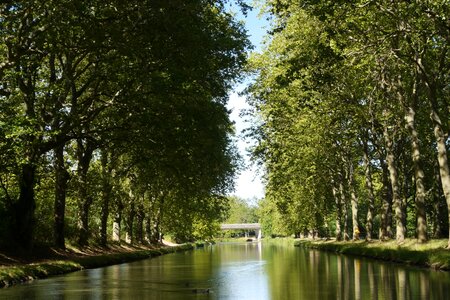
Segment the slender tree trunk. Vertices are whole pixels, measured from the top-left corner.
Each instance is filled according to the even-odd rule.
[[[90,163],[94,149],[92,145],[88,141],[86,147],[83,146],[82,141],[79,140],[77,149],[78,159],[78,177],[79,181],[78,186],[78,203],[79,213],[78,226],[79,234],[78,241],[79,245],[84,246],[88,244],[88,240],[90,232],[89,229],[89,212],[93,201],[92,197],[88,194],[88,180],[87,176]]]
[[[103,246],[107,246],[107,230],[110,206],[112,187],[111,180],[111,171],[112,173],[111,163],[108,158],[108,152],[104,150],[101,157],[102,173],[102,183],[101,218],[100,238],[100,242]]]
[[[372,240],[373,232],[373,226],[374,208],[375,198],[373,189],[372,178],[371,166],[369,158],[369,150],[367,140],[363,140],[363,160],[365,172],[365,183],[368,195],[368,208],[366,220],[366,240],[368,241]]]
[[[442,187],[447,204],[448,213],[450,211],[450,172],[448,164],[448,159],[446,145],[447,135],[445,134],[441,124],[441,121],[436,111],[434,109],[431,114],[431,117],[434,122],[434,134],[436,139],[437,145],[438,159],[441,182]],[[448,248],[450,248],[450,228],[449,233]],[[450,214],[448,214],[449,222],[450,227]]]
[[[55,150],[55,191],[54,214],[54,242],[56,246],[62,249],[65,249],[65,233],[64,235],[65,219],[66,195],[68,182],[70,178],[70,175],[66,168],[64,160],[64,145],[59,145]]]
[[[114,217],[112,234],[112,239],[114,242],[118,242],[120,243],[121,238],[120,240],[121,225],[122,215],[121,211],[116,212],[116,213]]]
[[[396,229],[396,240],[399,244],[404,241],[406,228],[403,222],[402,205],[402,200],[400,196],[398,177],[398,173],[395,164],[395,157],[393,153],[393,143],[389,135],[387,127],[384,127],[384,135],[386,146],[386,160],[388,167],[389,172],[393,198],[393,207],[395,211]]]
[[[342,216],[342,206],[340,202],[340,196],[335,182],[333,182],[333,190],[332,190],[335,201],[336,207],[336,221],[335,219],[336,229],[335,233],[336,235],[336,239],[337,241],[341,241],[342,239],[342,232],[341,228]]]
[[[161,238],[162,235],[160,226],[161,220],[161,214],[162,216],[161,209],[162,211],[161,206],[158,210],[156,215],[154,219],[153,228],[153,236],[152,240],[154,244],[162,243]]]
[[[140,208],[136,215],[136,223],[137,221],[136,228],[136,239],[138,243],[143,244],[144,242],[144,220],[145,216],[143,212]]]
[[[134,238],[135,239],[133,230],[134,220],[136,215],[135,204],[133,198],[132,192],[130,190],[130,202],[128,214],[126,220],[126,236],[125,241],[130,244],[134,242]]]
[[[344,189],[344,186],[341,179],[339,186],[339,188],[341,199],[341,205],[343,214],[344,232],[344,240],[347,241],[351,238],[349,238],[348,229],[348,213],[346,197]]]
[[[421,163],[419,143],[418,133],[415,127],[415,111],[413,107],[408,107],[406,115],[406,119],[407,127],[410,133],[411,139],[413,167],[414,165],[415,183],[416,189],[415,198],[417,221],[417,238],[420,243],[424,243],[428,240],[427,233],[427,225],[425,205],[425,195],[424,176],[424,172]]]
[[[34,214],[36,206],[34,194],[35,177],[36,169],[34,165],[30,163],[27,163],[22,166],[21,175],[19,179],[19,184],[20,192],[18,200],[15,204],[14,209],[15,216],[14,237],[18,245],[27,250],[31,250],[32,248],[34,236],[34,229],[35,221]]]
[[[354,175],[353,164],[354,163],[350,162],[349,169],[349,183],[348,181],[351,198],[352,218],[352,227],[353,225],[352,232],[353,240],[359,240],[360,232],[358,224],[358,199],[355,191],[354,184]]]
[[[146,243],[151,244],[152,242],[152,231],[151,229],[152,225],[152,221],[150,216],[148,214],[147,217],[145,219],[145,239]]]
[[[433,183],[433,212],[434,210],[433,217],[433,238],[439,239],[444,237],[447,235],[446,228],[448,228],[448,221],[447,217],[448,213],[447,206],[442,192],[441,185],[441,181],[439,173],[439,167],[437,161],[435,161],[434,176],[435,179]]]
[[[381,229],[380,240],[385,240],[393,238],[392,227],[392,189],[389,180],[389,173],[388,168],[386,162],[382,159],[380,159],[380,163],[382,168],[383,191],[383,195],[382,199],[383,201],[382,205],[381,224]]]

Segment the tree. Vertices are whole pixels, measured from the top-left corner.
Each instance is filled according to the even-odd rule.
[[[80,231],[79,243],[86,244],[91,231],[89,213],[97,214],[97,193],[89,194],[89,172],[100,157],[99,149],[106,154],[115,152],[114,157],[131,158],[133,172],[151,177],[160,175],[176,185],[169,188],[170,192],[177,195],[173,200],[175,205],[185,205],[180,201],[182,192],[190,193],[193,199],[212,199],[231,188],[236,158],[229,136],[232,132],[225,105],[227,92],[240,74],[249,44],[242,27],[226,12],[223,1],[135,1],[124,3],[120,1],[95,1],[88,3],[69,0],[65,1],[13,1],[1,5],[0,80],[1,114],[0,145],[2,149],[2,163],[0,167],[2,213],[12,216],[1,225],[10,227],[4,231],[15,237],[19,245],[28,249],[32,248],[35,207],[35,183],[46,175],[39,166],[51,155],[55,170],[54,225],[55,243],[64,248],[64,220],[73,216],[73,206],[68,217],[65,213],[67,194],[72,202],[76,183]],[[103,190],[102,239],[105,243],[105,230],[109,212],[109,193],[111,185],[103,169]],[[118,165],[124,169],[115,171],[125,177],[132,175],[131,168]],[[155,161],[149,164],[142,163],[140,153],[144,152]],[[68,173],[70,167],[77,169],[76,175],[70,183]],[[129,204],[141,208],[140,204],[133,201]],[[183,173],[183,162],[187,162],[187,170]],[[112,210],[122,211],[122,204]],[[104,168],[109,169],[106,155]]]

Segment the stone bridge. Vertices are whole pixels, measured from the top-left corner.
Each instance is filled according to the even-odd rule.
[[[261,240],[262,236],[261,225],[258,223],[243,223],[241,224],[221,224],[221,230],[234,230],[247,229],[254,230],[256,234],[257,239],[260,240]]]

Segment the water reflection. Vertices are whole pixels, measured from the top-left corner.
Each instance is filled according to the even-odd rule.
[[[376,261],[326,253],[313,250],[298,249],[296,255],[274,255],[271,259],[269,274],[271,287],[271,299],[446,299],[450,293],[450,277],[448,272],[440,272],[426,269],[407,267],[396,264],[381,263]]]
[[[445,299],[450,293],[450,273],[414,268],[304,249],[277,242],[263,243],[228,243],[188,252],[172,254],[144,261],[78,272],[64,276],[41,280],[11,288],[0,290],[0,299],[170,299],[322,299]]]

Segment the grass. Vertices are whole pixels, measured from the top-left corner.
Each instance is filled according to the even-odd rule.
[[[370,242],[362,241],[342,241],[338,242],[333,240],[326,241],[320,240],[297,240],[294,246],[299,246],[344,254],[360,256],[395,262],[415,265],[433,268],[443,270],[450,270],[450,250],[446,249],[447,240],[432,240],[426,243],[421,244],[412,239],[407,239],[404,243],[398,244],[394,241],[383,242],[375,241]]]
[[[186,244],[172,247],[164,247],[153,249],[136,250],[132,249],[121,250],[121,252],[98,252],[85,255],[71,255],[61,260],[47,259],[49,260],[32,263],[19,263],[0,266],[0,287],[7,287],[16,284],[32,280],[51,276],[64,274],[84,269],[88,269],[101,267],[135,261],[154,257],[170,253],[191,250],[194,248],[192,244]]]

